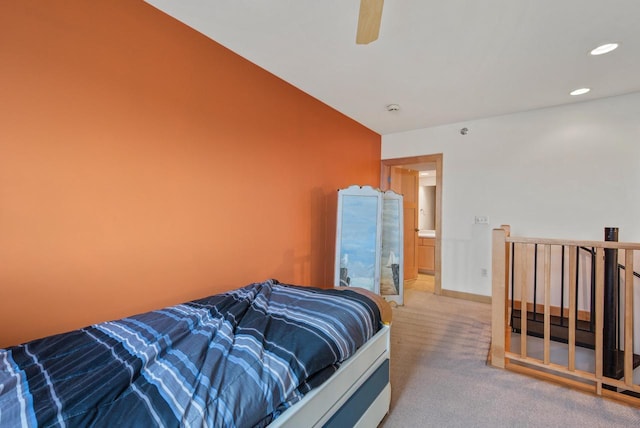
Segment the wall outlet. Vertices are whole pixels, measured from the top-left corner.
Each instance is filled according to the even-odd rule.
[[[489,219],[488,216],[475,216],[474,223],[477,224],[487,224],[489,223]]]
[[[488,275],[488,270],[485,268],[481,268],[480,271],[480,276],[483,277],[487,277]]]

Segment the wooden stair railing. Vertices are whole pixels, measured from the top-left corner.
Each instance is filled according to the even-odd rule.
[[[560,302],[559,306],[551,306],[551,340],[567,343],[568,339],[568,309],[564,307],[565,285],[565,247],[562,246],[560,255],[561,265],[559,275],[560,279],[559,290],[557,286],[552,290],[555,295],[559,297]],[[538,337],[544,337],[544,309],[538,302],[538,272],[539,256],[538,245],[534,244],[533,258],[534,262],[533,275],[533,296],[526,309],[527,323],[527,334]],[[595,345],[595,314],[590,310],[578,310],[576,322],[576,345],[593,349]],[[590,307],[594,307],[595,287],[595,249],[579,246],[576,250],[580,256],[589,254],[584,259],[584,268],[589,271],[588,277],[576,278],[577,283],[583,285],[576,292],[588,295],[590,299]],[[518,299],[510,298],[510,324],[514,332],[520,333],[520,325],[523,311]],[[512,268],[511,296],[515,295],[514,291],[513,270]],[[577,258],[576,269],[580,269],[578,265],[580,257]]]
[[[640,407],[640,385],[633,380],[634,362],[634,342],[640,342],[640,331],[634,332],[634,261],[640,254],[640,244],[605,241],[585,241],[511,237],[509,225],[493,230],[492,263],[492,338],[490,357],[492,365],[540,377],[600,395],[615,398]],[[624,257],[624,273],[621,277],[621,286],[620,335],[618,339],[621,349],[616,350],[622,360],[619,378],[608,373],[603,364],[605,349],[603,343],[605,292],[605,250],[620,250]],[[595,318],[593,360],[589,368],[577,368],[576,358],[578,311],[578,250],[581,246],[593,248],[592,278],[595,284],[589,310]],[[544,270],[542,277],[544,302],[540,307],[542,314],[542,329],[543,351],[541,357],[529,352],[528,316],[521,317],[519,322],[520,336],[512,351],[511,300],[517,299],[521,308],[529,308],[534,265],[529,254],[533,246],[542,249]],[[568,250],[568,302],[559,309],[568,313],[566,361],[552,361],[551,349],[552,331],[552,286],[553,282],[552,247],[561,246]],[[514,290],[510,296],[510,286],[513,282]]]

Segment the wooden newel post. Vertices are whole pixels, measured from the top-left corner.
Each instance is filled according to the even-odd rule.
[[[508,245],[505,240],[509,233],[508,226],[503,226],[502,228],[494,229],[492,233],[492,330],[491,353],[491,364],[496,367],[505,368],[505,351],[508,343],[506,331],[507,323],[507,289],[506,289],[508,274]]]

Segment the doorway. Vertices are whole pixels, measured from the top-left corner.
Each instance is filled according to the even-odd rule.
[[[434,154],[432,155],[426,155],[402,158],[386,159],[381,161],[381,190],[388,190],[392,188],[392,176],[394,176],[394,168],[399,167],[418,171],[435,170],[435,209],[434,230],[434,294],[441,294],[441,242],[442,220],[442,188],[443,166],[443,154]],[[408,257],[418,258],[419,230],[416,219],[412,230],[405,228],[405,257],[407,257],[407,251],[409,251]],[[419,186],[415,186],[415,194],[411,195],[410,200],[416,201],[418,198]],[[405,219],[412,216],[405,212]]]

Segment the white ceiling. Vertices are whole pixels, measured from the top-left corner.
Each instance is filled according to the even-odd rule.
[[[360,0],[146,0],[151,4],[332,107],[382,135],[391,133],[640,91],[640,0],[385,0],[379,40],[367,45],[354,44]],[[591,49],[606,42],[618,42],[622,45],[611,54],[595,57],[588,54]],[[591,87],[591,93],[573,98],[567,93],[579,87]],[[401,110],[388,113],[385,105],[399,103]]]

